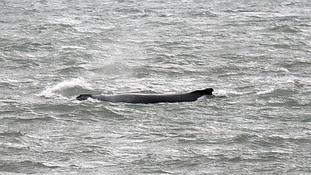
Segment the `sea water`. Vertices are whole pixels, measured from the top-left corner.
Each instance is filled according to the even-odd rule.
[[[311,174],[311,0],[252,0],[248,1],[228,0],[145,0],[22,0],[18,1],[0,0],[0,174],[186,174]],[[144,93],[149,94],[183,93],[213,87],[216,98],[200,98],[197,102],[184,103],[132,104],[99,102],[95,100],[80,102],[74,98],[81,93],[104,94]]]

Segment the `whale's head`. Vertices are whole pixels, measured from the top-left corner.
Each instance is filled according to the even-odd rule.
[[[75,98],[80,101],[86,100],[90,97],[92,97],[92,95],[90,94],[82,94],[77,97]]]
[[[201,90],[197,90],[190,93],[193,94],[194,94],[202,96],[205,95],[213,95],[212,92],[214,91],[213,88],[208,88]]]

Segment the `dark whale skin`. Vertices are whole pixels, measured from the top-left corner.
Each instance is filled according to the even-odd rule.
[[[115,95],[108,96],[104,95],[99,95],[83,94],[79,95],[76,99],[81,101],[86,100],[90,98],[102,101],[113,102],[135,103],[146,103],[144,104],[151,103],[164,103],[185,102],[190,102],[195,101],[199,98],[205,95],[212,95],[213,89],[211,88],[206,88],[208,89],[201,90],[197,90],[189,93],[177,94],[161,94],[157,95],[151,94],[135,94]]]

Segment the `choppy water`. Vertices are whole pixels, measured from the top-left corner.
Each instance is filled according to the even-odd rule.
[[[216,1],[194,0],[145,1],[109,0],[76,1],[66,0],[22,0],[18,1],[2,0],[0,6],[0,174],[186,174],[311,174],[311,166],[311,2],[307,0],[266,0],[256,1],[220,0]],[[115,104],[92,101],[79,102],[74,99],[76,95],[87,92],[109,94],[133,92],[140,93],[171,93],[186,92],[213,86],[216,95],[226,98],[201,99],[193,103],[159,104]]]

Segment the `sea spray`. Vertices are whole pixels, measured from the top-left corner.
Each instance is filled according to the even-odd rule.
[[[46,87],[40,94],[37,95],[49,98],[53,97],[68,98],[69,98],[83,92],[87,92],[90,90],[92,90],[92,87],[82,78],[73,78],[75,79],[71,79],[63,81],[55,85],[50,86]]]

